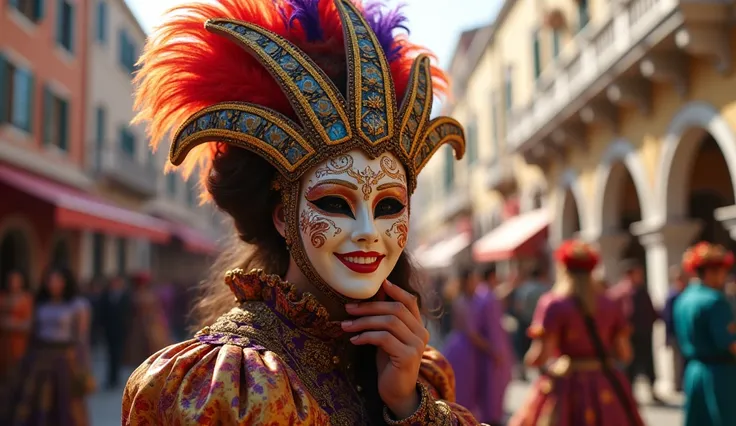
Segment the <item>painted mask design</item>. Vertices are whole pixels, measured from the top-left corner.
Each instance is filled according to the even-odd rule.
[[[396,264],[406,244],[408,233],[409,200],[405,169],[391,153],[385,153],[372,160],[363,151],[356,149],[338,157],[325,161],[302,176],[299,204],[299,230],[308,259],[325,282],[333,289],[344,296],[354,299],[367,299],[375,295]]]

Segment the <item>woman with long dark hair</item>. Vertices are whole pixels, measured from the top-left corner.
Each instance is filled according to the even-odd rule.
[[[89,336],[89,308],[79,294],[76,280],[70,270],[53,266],[45,273],[36,298],[34,318],[33,337],[27,356],[23,360],[13,380],[12,392],[8,399],[9,418],[2,424],[40,426],[83,426],[88,424],[85,396],[92,390],[93,384],[90,372],[88,340]]]
[[[169,159],[173,165],[200,166],[206,198],[232,217],[237,240],[217,264],[197,311],[203,327],[194,339],[167,348],[151,356],[129,379],[123,399],[124,424],[475,424],[472,415],[454,403],[453,373],[439,353],[426,346],[430,336],[421,319],[427,302],[420,294],[415,271],[404,249],[408,235],[409,198],[416,185],[417,175],[441,144],[448,142],[461,157],[464,149],[463,129],[454,120],[444,117],[429,121],[433,82],[441,91],[447,81],[420,48],[392,34],[405,20],[397,11],[386,13],[377,6],[362,8],[347,0],[219,0],[186,4],[175,9],[148,40],[138,76],[138,120],[147,121],[154,145],[175,128]]]
[[[526,364],[541,368],[543,374],[535,383],[527,403],[510,419],[509,426],[555,425],[560,426],[644,426],[625,375],[615,367],[617,362],[628,363],[632,354],[628,337],[629,329],[620,306],[604,294],[604,290],[594,283],[592,273],[599,260],[598,254],[590,245],[578,240],[567,240],[554,252],[557,263],[557,279],[551,290],[542,296],[538,303],[528,333],[533,340],[525,359]]]

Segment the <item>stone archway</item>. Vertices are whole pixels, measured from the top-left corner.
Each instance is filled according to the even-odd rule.
[[[553,247],[554,247],[564,240],[576,236],[582,231],[586,230],[586,224],[585,205],[582,190],[579,183],[577,174],[574,170],[568,169],[562,175],[558,185],[558,195],[556,198],[556,205],[550,231],[550,241]]]
[[[695,165],[696,157],[708,134],[717,146],[727,167],[727,182],[736,182],[736,137],[731,127],[714,106],[704,102],[689,102],[675,116],[668,127],[662,148],[656,180],[656,201],[652,219],[659,227],[668,221],[685,219],[688,215],[690,201],[688,192],[682,189],[689,186],[691,173]]]
[[[0,280],[1,288],[5,288],[7,276],[11,271],[20,270],[28,278],[31,267],[31,246],[30,239],[26,233],[20,228],[13,227],[6,230],[0,237]]]
[[[610,282],[614,282],[620,278],[619,263],[624,259],[630,258],[639,260],[642,264],[646,264],[645,251],[637,238],[633,238],[629,229],[631,224],[640,222],[651,215],[652,192],[647,182],[646,170],[635,147],[625,139],[618,139],[611,143],[601,159],[597,171],[594,212],[591,218],[592,223],[590,237],[598,242],[606,278]]]

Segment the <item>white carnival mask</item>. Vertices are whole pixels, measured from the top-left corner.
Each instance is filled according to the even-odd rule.
[[[409,197],[405,170],[393,154],[385,153],[372,160],[362,150],[354,149],[339,157],[323,162],[303,175],[299,198],[299,231],[308,260],[327,285],[340,294],[351,299],[368,299],[375,295],[396,264],[406,244],[408,235]]]

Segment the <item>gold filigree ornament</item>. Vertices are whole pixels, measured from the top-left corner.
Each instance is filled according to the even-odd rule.
[[[307,259],[298,230],[298,207],[299,179],[306,171],[320,163],[358,148],[374,159],[387,152],[392,153],[405,167],[409,193],[415,190],[418,175],[435,152],[446,143],[453,147],[456,159],[461,159],[465,150],[464,132],[460,124],[452,118],[440,117],[430,120],[433,95],[429,56],[420,54],[414,61],[408,87],[401,105],[398,109],[388,60],[376,36],[359,10],[348,0],[334,0],[341,20],[347,55],[347,96],[343,96],[330,79],[301,49],[274,33],[251,23],[229,19],[210,19],[205,24],[205,30],[227,37],[248,52],[268,70],[287,97],[298,119],[298,123],[275,111],[248,102],[230,102],[213,105],[198,112],[185,121],[175,133],[169,155],[170,162],[175,166],[180,165],[191,150],[198,145],[213,142],[229,144],[257,153],[279,171],[279,184],[285,205],[287,229],[292,256],[306,276],[329,294],[343,301],[347,299],[333,292],[319,276]]]

